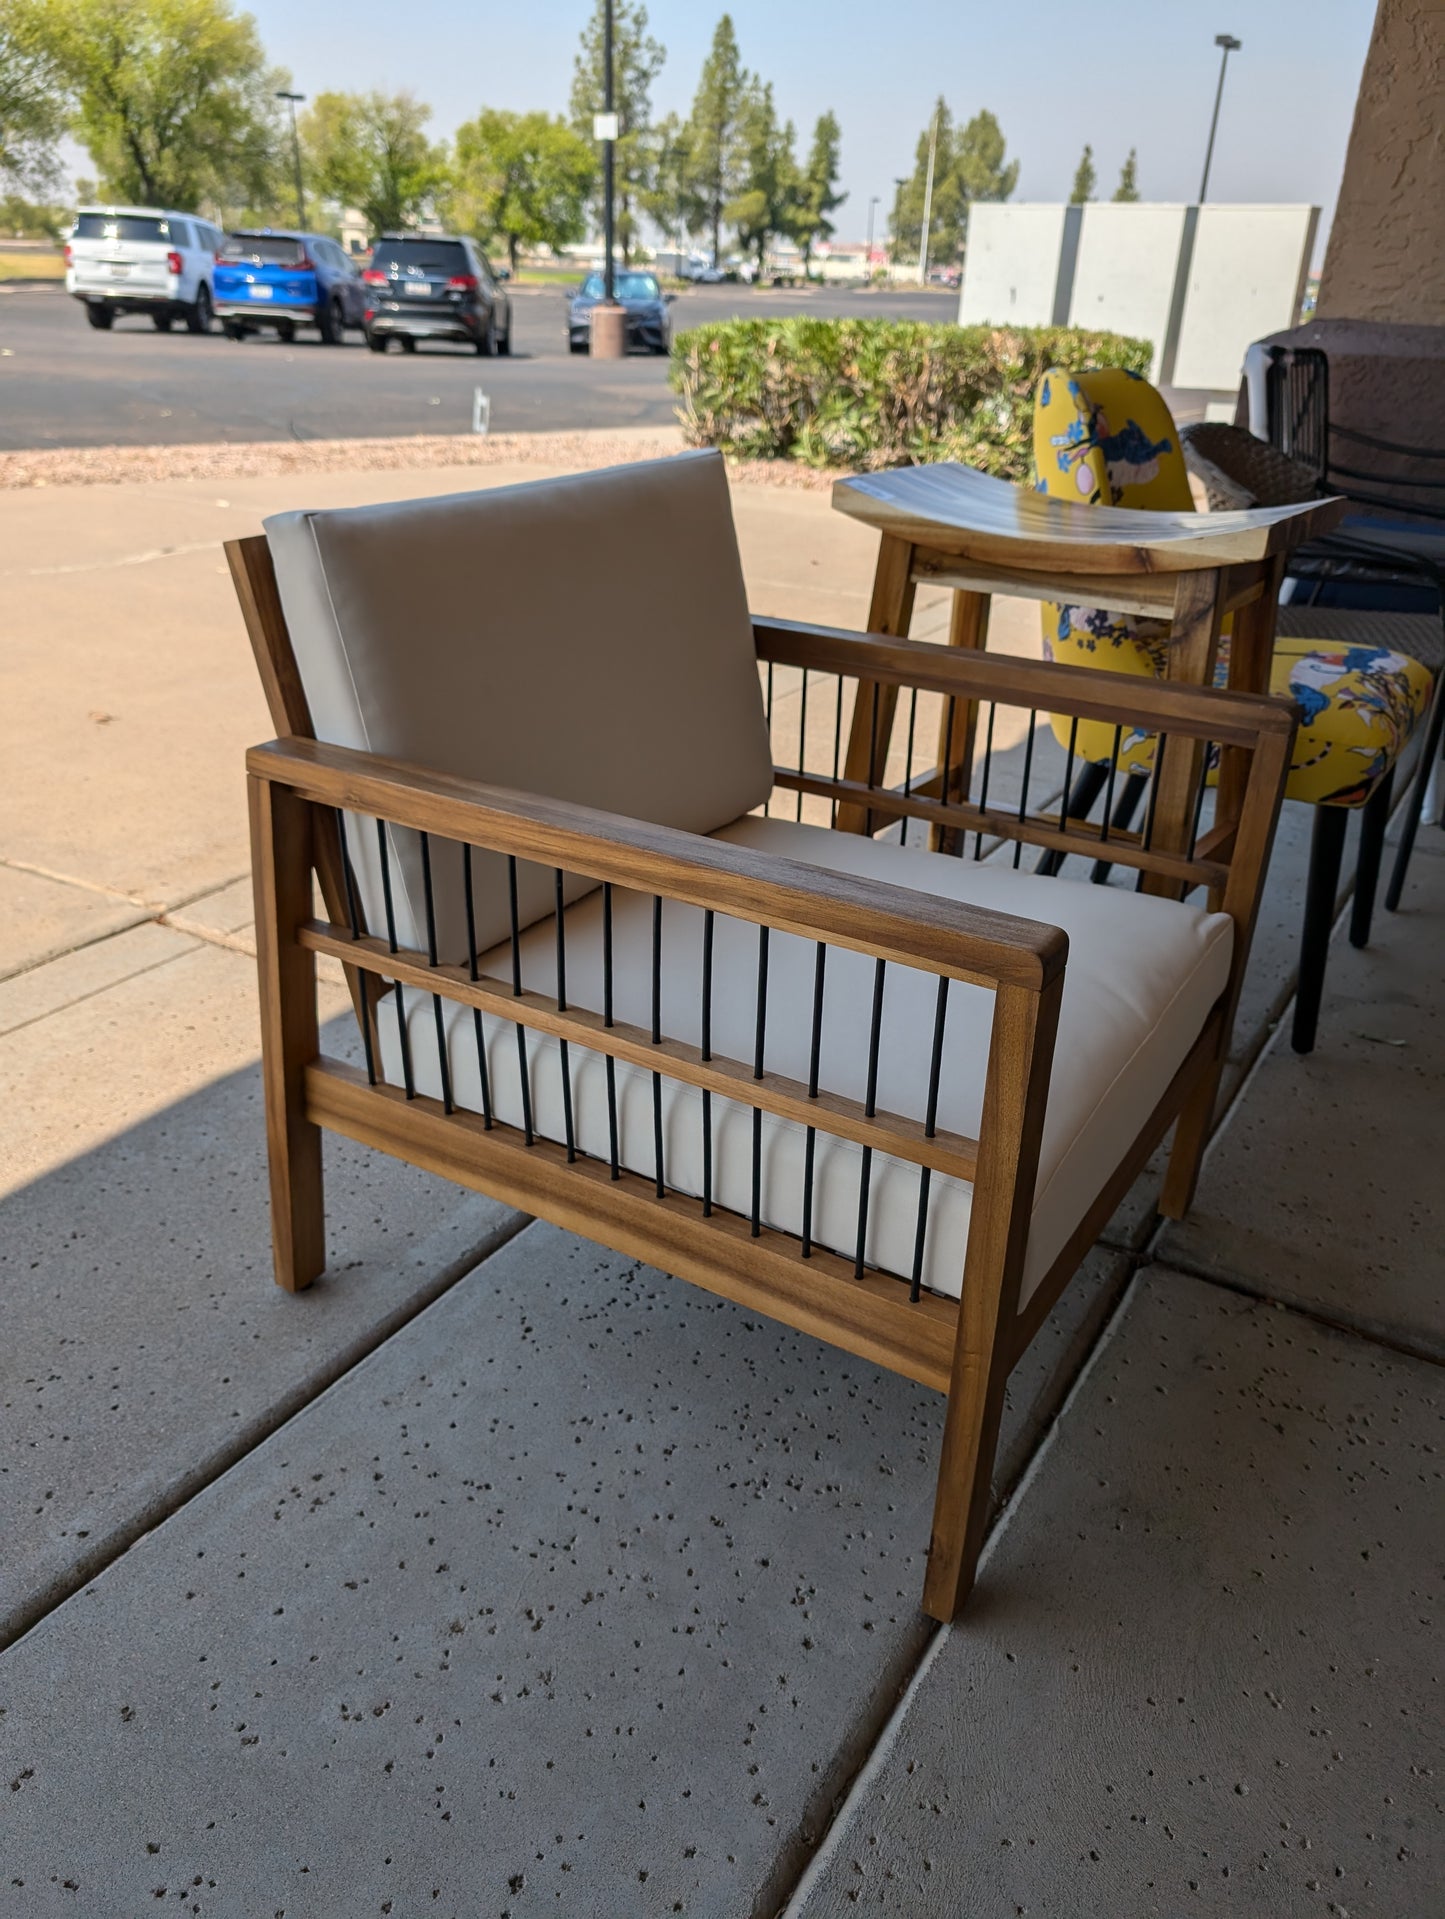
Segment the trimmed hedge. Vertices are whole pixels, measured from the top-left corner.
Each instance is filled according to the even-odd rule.
[[[675,340],[670,374],[687,443],[715,447],[739,459],[795,459],[813,466],[865,470],[954,458],[1017,482],[1030,479],[1033,392],[1048,365],[1118,367],[1148,374],[1151,343],[1111,333],[1069,328],[969,328],[889,320],[792,318],[732,321],[685,331]]]

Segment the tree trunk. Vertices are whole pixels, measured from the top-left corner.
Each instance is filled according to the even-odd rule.
[[[509,264],[512,281],[516,280],[518,268],[519,237],[515,234],[509,234],[507,237]]]
[[[712,262],[715,267],[720,266],[720,235],[721,205],[720,201],[715,199],[712,206],[711,217]]]

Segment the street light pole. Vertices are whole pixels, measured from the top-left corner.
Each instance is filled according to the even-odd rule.
[[[919,276],[921,285],[926,286],[930,236],[931,214],[939,114],[936,106],[931,124],[929,150],[926,177],[921,239]]]
[[[293,139],[294,176],[298,218],[298,225],[304,230],[307,224],[303,187],[301,159],[296,114],[296,105],[305,101],[307,96],[297,92],[278,90],[275,96],[290,103],[291,124]]]
[[[867,231],[867,241],[865,255],[865,277],[871,277],[871,272],[874,231],[874,211],[879,203],[879,196],[872,196],[869,201]]]
[[[1237,38],[1228,34],[1216,35],[1214,44],[1222,49],[1221,64],[1205,158],[1199,198],[1201,204],[1205,201],[1229,53],[1242,48],[1242,42]]]
[[[593,358],[624,358],[627,351],[626,313],[616,302],[614,256],[615,234],[615,144],[619,130],[614,98],[614,31],[613,0],[603,0],[603,111],[594,117],[594,135],[603,146],[604,263],[602,300],[591,308],[590,351]]]

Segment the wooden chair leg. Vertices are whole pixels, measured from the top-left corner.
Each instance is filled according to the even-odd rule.
[[[325,1263],[321,1131],[305,1114],[304,1073],[319,1051],[315,956],[297,943],[296,929],[312,915],[312,837],[310,808],[285,788],[251,776],[249,790],[262,1039],[262,1057],[275,1279],[286,1291],[302,1290],[323,1271]]]
[[[1292,1047],[1297,1053],[1308,1054],[1314,1048],[1348,820],[1348,808],[1323,805],[1317,807],[1312,839],[1295,1011],[1292,1029]]]
[[[1212,1133],[1214,1113],[1225,1060],[1221,1055],[1187,1099],[1179,1113],[1157,1209],[1164,1219],[1183,1220],[1193,1203],[1205,1151]]]
[[[1369,942],[1374,904],[1386,833],[1390,815],[1394,774],[1393,769],[1381,782],[1363,809],[1359,849],[1349,931],[1350,944],[1357,948],[1364,948]]]
[[[1401,836],[1384,902],[1387,911],[1394,912],[1398,909],[1417,831],[1431,779],[1441,758],[1442,733],[1445,729],[1445,671],[1438,678],[1420,762],[1405,810]]]
[[[940,1622],[954,1619],[972,1588],[990,1514],[993,1466],[1016,1330],[1018,1303],[1063,979],[1062,972],[1039,993],[1006,985],[997,990],[980,1136],[980,1148],[922,1608]]]

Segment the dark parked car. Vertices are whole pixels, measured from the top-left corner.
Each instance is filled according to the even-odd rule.
[[[212,278],[212,303],[227,336],[238,341],[247,333],[268,327],[288,342],[299,327],[315,325],[324,344],[342,344],[345,328],[363,326],[364,292],[356,265],[336,242],[322,235],[268,230],[229,233],[217,253]]]
[[[368,346],[382,353],[394,336],[406,351],[414,351],[419,339],[455,340],[472,345],[479,354],[510,353],[512,341],[512,318],[509,299],[499,282],[503,276],[495,272],[473,241],[458,236],[383,235],[375,244],[371,263],[362,276],[367,297],[365,318]]]
[[[623,271],[615,273],[615,297],[626,311],[628,347],[666,355],[671,345],[671,294],[664,295],[655,276],[648,272]],[[572,353],[582,353],[590,351],[591,312],[604,296],[603,274],[591,273],[569,303],[569,343]]]

